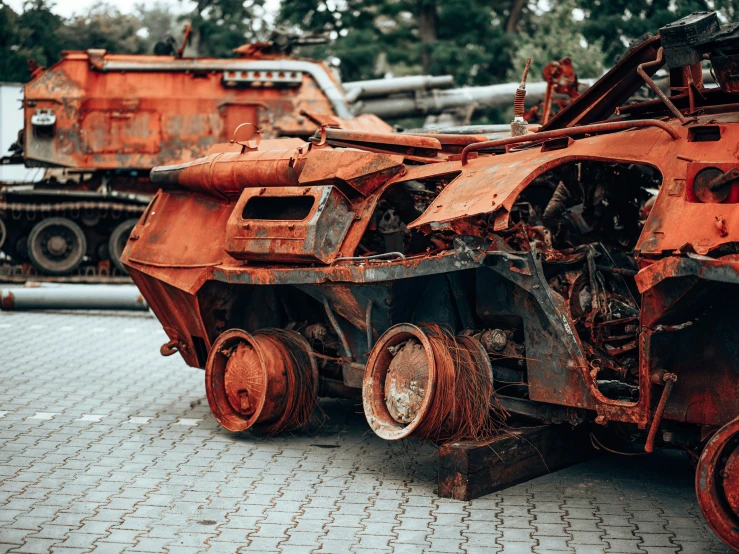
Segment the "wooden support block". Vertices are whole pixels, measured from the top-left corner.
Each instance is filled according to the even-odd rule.
[[[566,424],[516,430],[512,429],[503,431],[490,441],[449,443],[441,446],[439,450],[439,496],[461,500],[470,500],[590,459],[595,455],[587,430],[579,427],[574,430]]]

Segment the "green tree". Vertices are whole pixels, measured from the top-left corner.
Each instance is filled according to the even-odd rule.
[[[264,12],[263,8],[264,0],[198,0],[197,6],[192,14],[183,18],[190,20],[193,30],[193,47],[199,55],[217,57],[233,57],[232,49],[251,41],[265,38],[267,34],[263,24]]]
[[[372,78],[387,72],[408,72],[417,73],[421,71],[421,50],[418,38],[418,32],[413,11],[417,4],[412,0],[389,0],[382,2],[367,0],[348,0],[341,3],[328,0],[283,0],[278,20],[279,24],[296,27],[307,32],[328,33],[335,42],[331,44],[301,49],[301,53],[311,57],[322,58],[335,57],[341,60],[342,77],[346,80],[354,80]]]
[[[607,66],[613,64],[634,41],[646,34],[656,34],[660,27],[696,11],[717,10],[725,21],[734,21],[739,7],[737,0],[585,0],[578,0],[578,5],[583,11],[585,18],[582,25],[582,34],[589,43],[601,42]]]
[[[551,11],[532,16],[527,25],[527,29],[514,39],[515,48],[512,53],[512,67],[508,74],[508,80],[515,81],[520,79],[527,57],[532,59],[529,80],[540,80],[544,66],[551,61],[571,57],[578,76],[585,77],[598,77],[604,72],[605,55],[601,46],[602,42],[599,38],[591,42],[584,37],[582,30],[584,23],[575,19],[574,13],[578,0],[561,0]]]
[[[529,0],[446,0],[442,2],[431,0],[386,0],[382,1],[352,0],[333,2],[326,0],[283,0],[278,21],[310,32],[329,32],[336,39],[335,44],[307,51],[311,55],[319,57],[332,56],[340,58],[342,75],[345,80],[351,80],[380,77],[389,72],[398,75],[423,72],[454,75],[458,84],[489,84],[504,79],[511,63],[510,55],[515,35],[531,15]]]
[[[21,42],[17,32],[18,26],[17,20],[18,16],[10,7],[0,2],[0,80],[5,81],[23,81],[27,72],[27,68],[26,61],[18,50]]]
[[[504,81],[511,64],[511,51],[516,33],[506,31],[512,5],[509,1],[484,2],[477,0],[451,0],[441,4],[439,10],[439,38],[433,49],[431,72],[435,74],[453,74],[458,85],[485,85]],[[514,28],[520,27],[520,16],[518,21]]]
[[[146,47],[148,52],[153,52],[154,45],[158,42],[163,40],[168,36],[173,36],[179,43],[185,23],[178,21],[178,16],[173,13],[168,5],[156,1],[153,5],[141,4],[136,5],[135,11],[136,17],[140,22],[141,28],[138,34],[145,37]]]
[[[26,81],[29,76],[27,61],[31,60],[46,67],[58,59],[63,46],[58,40],[56,34],[63,24],[62,18],[52,13],[49,6],[45,0],[34,0],[25,3],[22,13],[18,14],[0,0],[0,80],[7,81]]]
[[[141,20],[136,16],[123,14],[116,8],[104,3],[97,3],[85,15],[74,18],[57,30],[57,38],[66,50],[84,50],[92,48],[104,49],[110,52],[119,53],[146,53],[148,44],[144,36],[139,34],[143,26]]]

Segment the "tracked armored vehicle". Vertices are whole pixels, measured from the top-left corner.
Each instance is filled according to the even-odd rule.
[[[230,59],[184,58],[181,50],[175,55],[118,55],[99,50],[65,53],[60,61],[48,69],[36,69],[24,90],[24,126],[14,155],[2,161],[51,169],[40,183],[0,187],[0,249],[4,255],[2,277],[25,280],[29,275],[54,276],[62,279],[93,280],[125,273],[119,257],[129,232],[156,190],[147,176],[153,166],[191,161],[207,154],[213,145],[231,140],[250,140],[258,127],[263,139],[282,137],[310,137],[323,123],[348,129],[390,130],[389,126],[371,114],[353,118],[338,81],[325,64],[291,57],[289,51],[300,39],[277,33],[268,43],[252,44],[237,49],[238,57]]]
[[[224,429],[272,433],[305,425],[318,395],[361,394],[367,421],[376,434],[391,441],[416,435],[440,441],[483,437],[513,414],[592,427],[596,437],[605,431],[644,451],[673,446],[690,452],[697,462],[696,487],[699,504],[712,529],[728,544],[739,549],[739,305],[739,111],[739,31],[736,24],[721,26],[714,13],[699,13],[670,25],[631,51],[613,69],[536,132],[494,140],[478,135],[397,135],[324,129],[303,146],[221,153],[178,166],[154,168],[151,180],[166,189],[158,193],[131,233],[122,260],[171,339],[161,353],[179,353],[190,366],[205,368],[205,387],[211,410]],[[651,78],[662,67],[670,72],[670,95],[661,92]],[[719,88],[703,87],[701,65],[710,60]],[[646,84],[659,98],[632,104],[628,99]]]

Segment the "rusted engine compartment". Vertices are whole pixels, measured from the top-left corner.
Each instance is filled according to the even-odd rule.
[[[437,440],[484,436],[515,412],[545,421],[604,425],[650,452],[657,446],[681,447],[698,459],[697,491],[703,512],[722,540],[739,549],[738,398],[736,287],[738,281],[739,129],[733,72],[739,40],[732,25],[720,29],[714,15],[694,14],[677,27],[693,26],[697,33],[676,46],[672,25],[631,51],[616,67],[536,133],[499,139],[475,135],[393,135],[324,128],[299,149],[260,150],[250,145],[181,165],[155,168],[151,180],[163,186],[134,229],[122,259],[172,341],[162,347],[164,355],[178,351],[189,365],[206,369],[206,393],[215,418],[230,431],[284,429],[301,425],[318,396],[361,395],[369,425],[387,440],[417,435]],[[623,104],[665,63],[671,75],[671,96],[631,105]],[[712,60],[720,87],[706,89],[699,78],[704,55]],[[266,334],[281,341],[274,349],[259,337]]]

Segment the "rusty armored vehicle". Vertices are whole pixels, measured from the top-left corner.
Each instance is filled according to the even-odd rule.
[[[632,49],[615,67],[536,132],[496,139],[479,135],[383,134],[324,128],[302,147],[254,149],[252,144],[176,166],[154,168],[151,177],[161,188],[134,228],[122,259],[170,338],[161,353],[179,353],[189,365],[205,369],[205,387],[212,414],[226,430],[274,433],[305,424],[319,395],[361,394],[369,427],[388,441],[417,435],[439,441],[484,435],[512,414],[593,426],[648,452],[665,447],[683,448],[697,460],[697,499],[710,525],[727,544],[739,549],[739,171],[739,26],[720,26],[715,13],[698,13],[660,29],[659,35]],[[703,86],[701,64],[710,61],[719,87]],[[670,74],[669,95],[656,86],[651,77],[662,68]],[[628,101],[645,84],[658,98],[634,103]]]
[[[181,48],[172,55],[115,55],[100,49],[65,53],[60,61],[48,69],[37,68],[24,90],[24,126],[14,155],[2,161],[50,169],[41,183],[0,187],[0,247],[6,256],[4,274],[23,278],[28,272],[59,276],[103,276],[123,270],[119,257],[131,229],[155,191],[147,175],[154,166],[190,161],[206,155],[212,145],[233,139],[235,130],[245,123],[235,140],[248,140],[258,127],[264,139],[279,137],[309,137],[324,123],[348,129],[390,130],[389,126],[371,114],[353,118],[340,85],[330,69],[322,63],[290,57],[289,52],[301,39],[277,32],[269,42],[242,46],[232,59],[183,58]]]

